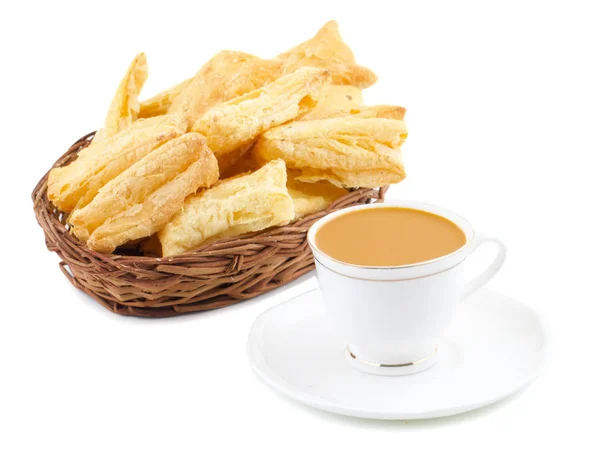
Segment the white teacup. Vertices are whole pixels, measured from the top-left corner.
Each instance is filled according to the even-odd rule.
[[[317,275],[328,316],[335,330],[348,341],[346,356],[353,366],[364,372],[386,375],[401,375],[419,372],[431,366],[437,361],[438,341],[444,330],[449,326],[459,302],[488,282],[500,269],[506,257],[506,247],[498,240],[476,235],[471,225],[463,218],[451,211],[434,205],[407,201],[400,201],[372,205],[351,207],[327,215],[312,226],[308,233],[308,241],[315,259]],[[382,207],[412,208],[436,214],[450,220],[463,230],[466,236],[466,244],[455,252],[426,262],[400,266],[358,266],[342,262],[323,253],[315,246],[315,235],[321,226],[336,217],[351,211],[376,209]],[[491,264],[473,279],[467,280],[464,270],[464,261],[475,249],[487,242],[493,242],[497,248],[497,255]],[[375,226],[372,235],[378,235]]]

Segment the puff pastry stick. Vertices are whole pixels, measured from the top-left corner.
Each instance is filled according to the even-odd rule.
[[[170,108],[174,100],[184,89],[187,86],[191,79],[187,79],[182,82],[140,103],[140,111],[138,117],[141,118],[148,118],[166,114]]]
[[[267,131],[254,146],[252,151],[259,160],[264,161],[280,158],[284,160],[289,168],[301,170],[301,175],[296,179],[308,182],[327,180],[339,187],[367,187],[372,188],[399,182],[404,179],[405,175],[400,149],[407,135],[406,127],[404,121],[379,118],[367,118],[345,117],[329,119],[293,122]]]
[[[120,83],[109,108],[108,113],[103,128],[96,132],[93,141],[95,142],[113,135],[125,128],[135,121],[138,117],[140,106],[138,98],[144,84],[148,76],[148,67],[145,53],[140,53],[134,59],[130,65],[124,77]]]
[[[199,186],[207,188],[218,180],[218,169],[212,165],[214,155],[208,148],[204,137],[196,133],[189,133],[174,139],[159,147],[102,187],[92,201],[81,209],[76,210],[71,214],[69,222],[72,226],[73,232],[80,240],[87,241],[92,232],[108,219],[127,209],[143,202],[146,197],[182,173],[198,160],[205,160],[208,164],[200,174],[202,180]]]
[[[252,91],[274,80],[280,76],[283,64],[274,60],[264,60],[252,55],[233,51],[221,51],[208,61],[189,82],[177,97],[173,101],[168,113],[183,114],[190,127],[206,112],[214,106]]]
[[[254,173],[226,180],[201,193],[189,196],[186,200],[183,209],[172,218],[169,223],[157,234],[162,246],[162,256],[173,256],[195,249],[207,242],[226,237],[262,230],[270,226],[286,224],[294,217],[293,201],[286,188],[286,170],[284,161],[276,160],[265,165]]]
[[[338,26],[336,21],[330,21],[323,26],[313,38],[277,56],[276,60],[283,62],[286,72],[292,72],[301,67],[307,66],[325,68],[331,72],[334,84],[351,85],[361,88],[367,88],[376,82],[377,76],[369,69],[356,64],[353,52],[343,41],[340,35]]]
[[[198,188],[212,185],[218,178],[218,165],[213,153],[208,148],[204,137],[195,133],[191,133],[174,140],[175,145],[166,145],[164,150],[157,150],[157,156],[148,156],[133,166],[120,176],[115,184],[111,186],[98,202],[98,209],[103,209],[112,215],[92,232],[87,243],[88,247],[96,251],[110,253],[117,247],[131,240],[147,237],[162,229],[173,216],[182,209],[186,197],[195,192]],[[190,154],[195,158],[184,171],[179,172],[179,163],[172,163],[170,168],[163,166],[162,170],[167,174],[174,177],[162,184],[168,177],[161,176],[161,163],[155,164],[155,160],[167,164],[164,153],[173,158],[178,154],[183,161],[189,162]],[[128,201],[116,202],[122,194],[130,197]],[[120,206],[109,209],[110,199]],[[144,194],[144,188],[149,188],[148,194]],[[114,213],[122,207],[127,207],[122,211]],[[93,222],[98,222],[98,217]]]
[[[294,118],[316,103],[315,98],[322,86],[328,83],[330,78],[329,74],[326,70],[314,68],[304,67],[291,74],[284,76],[261,88],[236,98],[211,109],[194,124],[192,130],[200,133],[206,136],[210,147],[215,153],[218,159],[242,147],[250,145],[254,139],[268,129],[282,124]]]
[[[326,181],[311,183],[302,182],[295,179],[300,175],[300,171],[288,170],[287,189],[294,202],[294,219],[298,219],[310,214],[326,209],[332,203],[336,200],[347,194],[347,190],[338,187]]]
[[[61,211],[69,212],[76,208],[82,208],[94,198],[100,188],[140,159],[162,144],[184,133],[184,124],[180,117],[168,117],[164,116],[139,120],[129,127],[113,136],[93,143],[79,153],[78,158],[67,166],[51,169],[48,179],[48,196],[51,202]]]

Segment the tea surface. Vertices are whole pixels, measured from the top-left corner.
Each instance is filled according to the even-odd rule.
[[[318,229],[315,236],[315,242],[318,249],[336,260],[356,265],[369,266],[399,266],[420,263],[444,256],[461,248],[466,242],[466,235],[454,222],[435,214],[415,209],[390,207],[371,208],[349,212],[334,218]]]

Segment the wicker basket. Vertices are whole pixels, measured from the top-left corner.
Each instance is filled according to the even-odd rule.
[[[290,282],[314,268],[313,258],[306,239],[306,234],[311,225],[326,214],[344,207],[382,201],[387,188],[354,190],[330,205],[326,210],[312,214],[287,226],[270,228],[263,231],[220,240],[179,256],[163,258],[152,258],[117,250],[116,254],[105,254],[92,251],[68,232],[65,222],[66,216],[52,205],[47,198],[47,173],[37,185],[32,194],[34,209],[38,222],[44,231],[48,249],[57,253],[61,259],[59,266],[71,283],[110,310],[118,314],[151,317],[163,317],[224,307],[242,300],[254,297]],[[78,140],[53,166],[63,166],[73,160],[81,149],[89,145],[94,132]]]

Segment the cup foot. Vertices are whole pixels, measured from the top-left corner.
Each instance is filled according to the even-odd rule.
[[[346,351],[346,358],[352,366],[362,372],[378,375],[391,376],[397,376],[413,374],[426,370],[435,364],[438,359],[438,350],[437,346],[431,354],[424,358],[411,362],[399,364],[382,364],[358,358],[352,351],[348,344]]]

